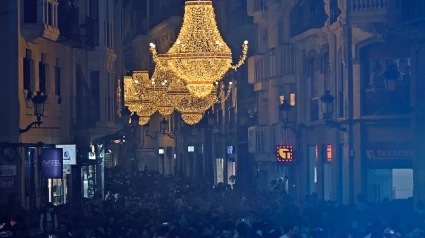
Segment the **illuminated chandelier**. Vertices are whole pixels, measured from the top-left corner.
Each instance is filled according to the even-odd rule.
[[[222,97],[224,90],[220,90],[218,94],[215,86],[210,94],[203,98],[198,98],[191,94],[184,84],[181,79],[177,79],[170,82],[167,92],[167,98],[172,102],[174,107],[181,113],[181,117],[184,122],[190,125],[196,124],[200,122],[206,110],[207,110],[214,104],[220,102],[221,99],[227,100],[227,99],[231,92],[230,87],[224,98]]]
[[[175,76],[166,66],[165,58],[158,57],[157,63],[153,75],[151,79],[151,83],[153,88],[153,92],[155,96],[155,100],[154,101],[159,113],[164,116],[171,115],[174,110],[173,104],[167,96],[167,88],[169,83]]]
[[[129,110],[135,112],[140,116],[139,125],[145,125],[149,122],[150,116],[154,114],[157,109],[154,103],[153,98],[154,100],[149,80],[149,76],[147,71],[133,71],[133,77],[127,75],[124,79],[124,91],[125,105],[128,106]]]
[[[221,80],[230,68],[235,70],[243,64],[247,57],[248,45],[246,40],[242,46],[242,55],[236,65],[232,65],[232,52],[222,38],[216,23],[214,9],[210,0],[198,1],[190,0],[186,1],[184,18],[182,27],[176,41],[170,49],[164,56],[168,59],[168,66],[177,76],[183,80],[190,93],[199,98],[207,97],[214,89],[214,83]],[[155,61],[157,54],[155,45],[151,43],[151,51]]]

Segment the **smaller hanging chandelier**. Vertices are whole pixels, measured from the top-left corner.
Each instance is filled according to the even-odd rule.
[[[230,49],[224,41],[217,26],[213,5],[211,0],[198,1],[190,0],[185,3],[185,12],[182,27],[175,43],[164,56],[168,58],[168,66],[177,76],[183,80],[187,88],[192,95],[201,98],[207,97],[214,89],[214,83],[221,80],[230,69],[236,70],[243,64],[247,57],[248,49],[248,41],[245,41],[242,46],[242,55],[236,65],[232,65],[232,53]],[[157,56],[155,45],[151,42],[150,47],[154,60]]]
[[[156,112],[157,108],[154,103],[153,96],[150,84],[149,75],[147,71],[133,71],[133,77],[127,76],[124,79],[124,90],[125,104],[131,111],[135,112],[140,116],[139,125],[145,125],[149,122],[150,116]]]

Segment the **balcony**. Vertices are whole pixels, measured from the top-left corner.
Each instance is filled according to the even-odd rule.
[[[250,84],[254,84],[267,81],[266,80],[266,68],[265,55],[261,54],[256,55],[252,56],[248,59],[248,81]]]
[[[80,40],[80,35],[79,10],[78,6],[68,5],[66,1],[59,1],[58,12],[58,24],[61,35],[60,36],[60,40],[63,41],[63,40],[75,42],[79,42]]]
[[[323,27],[328,17],[324,9],[324,2],[315,0],[306,0],[308,1],[303,1],[298,5],[291,11],[291,37],[294,37],[298,35],[311,29],[319,28]]]
[[[248,15],[254,17],[254,23],[258,24],[259,23],[267,18],[267,11],[266,0],[248,0],[247,9]]]
[[[274,153],[275,151],[275,140],[276,132],[274,127],[272,126],[254,126],[248,128],[248,149],[249,153]]]
[[[399,0],[357,0],[355,1],[351,1],[351,8],[352,10],[350,14],[350,18],[352,22],[357,23],[383,22],[397,20],[400,12],[400,5]]]
[[[423,0],[403,0],[402,3],[402,11],[401,15],[403,22],[407,23],[422,22],[425,20],[425,1]]]
[[[28,0],[24,0],[23,13],[23,23],[21,26],[21,31],[22,35],[27,41],[34,42],[42,42],[46,40],[57,41],[59,37],[58,18],[58,4],[57,0],[40,0],[44,4],[39,4],[40,1]]]
[[[400,115],[404,115],[409,113],[410,105],[410,93],[408,87],[400,87],[394,91],[390,92],[384,89],[370,88],[364,90],[363,112],[362,115],[367,116],[381,116]]]

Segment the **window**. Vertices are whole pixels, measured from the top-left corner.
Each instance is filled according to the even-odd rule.
[[[100,90],[99,92],[100,82],[100,76],[99,71],[91,71],[90,74],[90,87],[92,94],[96,101],[97,105],[99,104]]]
[[[38,9],[37,5],[37,1],[31,0],[24,0],[24,23],[37,23],[37,13]]]
[[[309,72],[308,71],[310,82],[310,119],[311,121],[315,121],[319,120],[319,101],[318,85],[319,87],[317,80],[318,80],[315,76],[315,62],[317,62],[313,59],[309,61],[309,66],[308,64],[309,70],[308,68]]]
[[[318,92],[316,78],[314,77],[315,75],[315,61],[313,58],[309,63],[309,74],[311,90],[311,98],[315,98],[318,97]]]
[[[326,148],[326,156],[327,162],[332,162],[332,145],[327,145]]]
[[[111,103],[112,105],[111,98],[111,79],[112,75],[111,73],[107,73],[107,95],[106,102],[107,107],[106,111],[107,121],[111,121]]]
[[[295,93],[291,93],[290,96],[290,104],[291,106],[295,106],[296,104]]]
[[[338,89],[339,87],[338,102],[338,117],[342,118],[343,116],[344,118],[344,64],[342,61],[342,55],[340,55],[341,59],[339,77],[339,82]]]
[[[54,15],[53,12],[53,8],[52,3],[48,2],[47,5],[47,12],[46,16],[48,17],[47,21],[45,21],[48,25],[53,26],[54,26],[54,19],[52,19]]]
[[[32,51],[29,49],[26,50],[26,55],[23,60],[23,88],[26,90],[30,91],[31,83],[32,71],[33,73],[32,69],[31,64],[32,66]]]
[[[282,96],[279,96],[280,104],[284,104],[283,103],[285,99],[284,95],[280,95]]]
[[[41,55],[41,60],[39,63],[39,91],[43,93],[46,93],[46,72],[47,74],[46,65],[46,55],[44,54]]]
[[[59,65],[59,58],[56,59],[55,74],[55,95],[60,96],[61,96],[61,71]]]
[[[92,39],[93,42],[96,46],[99,45],[99,20],[99,1],[97,0],[90,0],[89,5],[89,17],[91,21],[92,27],[91,25],[92,30],[89,35]]]

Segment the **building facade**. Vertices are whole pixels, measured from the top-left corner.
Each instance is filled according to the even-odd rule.
[[[401,3],[397,1],[348,1],[344,0],[308,1],[276,1],[248,0],[248,13],[253,16],[258,28],[259,43],[257,53],[249,58],[250,81],[257,93],[258,117],[257,125],[249,129],[251,145],[250,151],[255,157],[259,172],[257,183],[258,188],[270,188],[272,180],[283,182],[293,196],[300,198],[308,194],[317,194],[319,198],[350,203],[358,201],[379,202],[385,198],[396,199],[412,197],[423,199],[420,190],[420,162],[421,152],[418,147],[418,101],[417,86],[418,76],[413,71],[420,61],[420,48],[417,43],[420,36],[409,34],[410,22],[417,19],[415,8],[424,7],[408,1]],[[278,162],[278,147],[290,148],[292,153],[290,162]],[[283,114],[279,107],[283,100],[292,108]],[[332,95],[330,103],[326,102],[326,95]],[[406,19],[411,14],[415,19]]]
[[[30,1],[5,1],[1,6],[0,17],[5,24],[1,30],[3,34],[9,36],[2,39],[3,62],[0,71],[4,75],[1,104],[5,110],[0,134],[2,143],[1,174],[1,202],[8,201],[25,207],[38,206],[47,201],[59,204],[83,194],[84,182],[80,175],[87,171],[96,169],[85,169],[83,165],[88,156],[91,141],[119,129],[115,125],[116,114],[115,94],[121,72],[115,74],[114,31],[120,31],[120,25],[113,25],[114,9],[121,1],[86,1],[46,0]],[[77,163],[59,179],[46,179],[41,176],[41,163],[40,150],[44,147],[54,147],[58,145],[77,145],[77,150],[85,155],[78,156]],[[31,100],[38,93],[47,96],[40,126],[31,128],[28,132],[20,133],[19,128],[23,129],[38,119],[34,115],[34,105]],[[103,187],[99,185],[94,190],[100,193]]]

